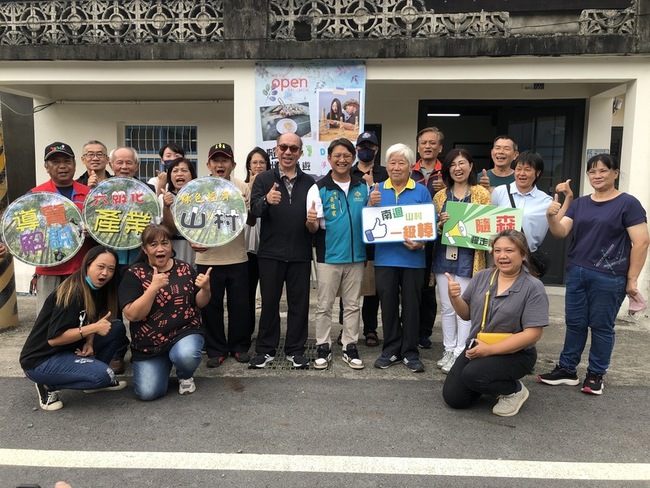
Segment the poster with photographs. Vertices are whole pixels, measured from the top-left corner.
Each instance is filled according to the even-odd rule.
[[[303,151],[299,160],[300,168],[318,179],[329,171],[327,160],[327,148],[332,140],[344,137],[355,143],[359,133],[363,131],[366,69],[365,64],[354,61],[256,63],[256,134],[257,144],[266,150],[271,159],[272,167],[278,163],[274,148],[278,137],[286,133],[294,133],[302,139]]]

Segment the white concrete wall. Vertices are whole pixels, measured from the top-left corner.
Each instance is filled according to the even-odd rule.
[[[57,140],[68,142],[78,151],[87,139],[98,138],[110,146],[123,143],[120,129],[124,123],[190,123],[199,125],[199,161],[203,163],[209,146],[217,142],[232,142],[238,163],[236,176],[243,177],[245,156],[254,143],[254,62],[207,62],[183,61],[172,63],[44,62],[3,63],[0,72],[0,90],[39,97],[37,103],[75,97],[99,100],[95,105],[54,105],[35,115],[37,158],[47,143]],[[401,60],[372,60],[367,62],[366,122],[382,124],[384,148],[397,142],[415,145],[419,99],[456,99],[479,100],[518,99],[532,100],[582,98],[588,101],[584,150],[595,145],[609,147],[609,130],[612,124],[611,101],[614,96],[625,95],[624,110],[618,114],[625,124],[620,187],[638,197],[646,209],[650,209],[650,194],[647,190],[650,174],[647,158],[650,153],[650,115],[646,109],[650,104],[650,65],[648,57],[585,57],[579,57]],[[205,104],[116,105],[101,103],[101,100],[151,98],[153,93],[156,98],[207,100]],[[21,274],[29,275],[17,266],[18,289],[25,292],[28,281]],[[36,160],[39,182],[46,180],[42,160]],[[545,83],[545,90],[526,90],[531,83]],[[648,293],[648,266],[642,276],[643,290]],[[199,164],[200,174],[205,174],[205,165]],[[586,193],[590,190],[583,186],[579,193]],[[84,171],[78,166],[77,175]]]
[[[198,125],[198,167],[199,177],[207,174],[206,166],[208,149],[212,145],[219,142],[233,143],[233,101],[225,101],[220,103],[165,104],[153,105],[115,104],[67,104],[55,105],[35,115],[35,141],[37,161],[37,184],[46,181],[48,177],[44,170],[42,158],[44,146],[54,141],[61,141],[70,144],[77,156],[76,177],[86,171],[81,158],[82,145],[87,141],[93,139],[101,140],[109,150],[124,144],[124,126],[129,124],[168,125]],[[44,101],[37,99],[36,104]]]

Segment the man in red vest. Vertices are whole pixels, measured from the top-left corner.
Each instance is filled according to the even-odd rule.
[[[31,189],[31,192],[47,192],[58,193],[74,202],[81,212],[86,197],[89,192],[90,188],[74,180],[76,164],[74,152],[69,145],[61,142],[54,142],[45,146],[44,157],[45,170],[50,177],[48,181]],[[87,239],[83,246],[73,258],[59,265],[48,267],[36,267],[37,283],[37,314],[39,313],[46,299],[64,279],[80,268],[84,256],[92,244],[92,239]]]

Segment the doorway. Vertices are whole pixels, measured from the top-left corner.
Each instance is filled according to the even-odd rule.
[[[492,168],[490,152],[494,138],[507,133],[517,142],[519,151],[530,150],[538,152],[544,158],[544,171],[537,184],[538,188],[552,196],[556,185],[570,178],[575,192],[580,187],[585,100],[503,100],[499,101],[435,100],[421,100],[419,105],[418,130],[435,125],[445,134],[441,156],[453,147],[463,147],[469,150],[475,160],[477,172]],[[549,233],[539,249],[553,257],[548,270],[542,281],[546,284],[563,284],[565,260],[569,239],[556,240]]]

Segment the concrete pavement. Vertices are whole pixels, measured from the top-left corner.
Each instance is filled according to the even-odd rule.
[[[650,389],[647,372],[650,324],[647,318],[617,322],[617,343],[604,394],[600,398],[580,393],[579,387],[551,387],[537,383],[532,376],[523,379],[532,395],[517,416],[505,419],[491,414],[492,399],[482,399],[475,408],[457,412],[445,406],[440,393],[444,377],[434,366],[442,351],[439,326],[434,331],[434,348],[421,351],[427,372],[415,375],[399,364],[385,371],[371,367],[381,348],[359,347],[367,369],[355,372],[339,359],[337,346],[331,370],[251,370],[229,358],[220,369],[199,368],[196,375],[197,393],[179,397],[173,380],[167,397],[148,404],[134,400],[131,387],[118,392],[91,395],[70,391],[61,392],[66,407],[56,413],[39,410],[32,382],[24,378],[16,360],[33,320],[34,297],[20,296],[21,327],[0,335],[0,385],[4,391],[0,409],[0,464],[3,475],[0,485],[10,487],[29,482],[50,488],[57,479],[68,479],[76,487],[92,487],[318,486],[390,487],[468,486],[537,487],[542,479],[549,486],[611,487],[646,486],[650,483],[650,428],[645,410]],[[551,323],[539,345],[538,372],[553,367],[563,341],[563,296],[551,293]],[[125,379],[132,384],[129,367]]]

